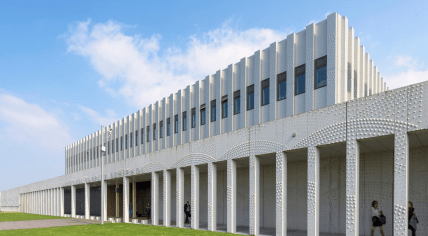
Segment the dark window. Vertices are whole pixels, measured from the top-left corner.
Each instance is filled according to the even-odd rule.
[[[296,95],[300,94],[305,93],[305,64],[295,68],[295,95]]]
[[[99,157],[99,146],[97,146],[97,160]]]
[[[129,148],[128,147],[128,135],[125,135],[125,149]]]
[[[347,92],[351,93],[349,92],[351,92],[352,84],[352,68],[351,63],[348,62],[347,80]]]
[[[178,114],[176,114],[174,118],[174,123],[175,121],[174,127],[175,125],[174,130],[175,128],[174,132],[177,133],[178,133],[178,123],[179,125],[178,120]]]
[[[135,133],[135,146],[138,146],[138,130],[136,130]]]
[[[144,128],[141,128],[141,144],[145,143],[144,142]]]
[[[148,143],[149,141],[150,143],[150,126],[147,126],[146,131],[147,135],[147,139],[146,137]]]
[[[160,130],[159,137],[162,138],[163,138],[164,128],[163,121],[164,120],[160,121]]]
[[[206,117],[205,104],[201,105],[200,113],[201,119],[201,125],[205,125]]]
[[[112,151],[112,155],[115,151],[114,148],[115,144],[114,146],[114,140],[112,140],[111,143]]]
[[[261,82],[261,94],[262,106],[270,104],[269,103],[269,78],[262,81]]]
[[[130,136],[130,148],[134,147],[133,146],[133,134],[131,131]]]
[[[170,136],[170,118],[167,118],[167,136]]]
[[[182,114],[183,126],[183,131],[186,131],[187,129],[187,113],[185,110]]]
[[[277,75],[277,99],[278,101],[284,99],[286,99],[286,72],[284,72],[282,73]]]
[[[366,82],[364,85],[364,96],[368,96],[368,92],[367,89],[368,87]]]
[[[354,70],[354,98],[357,98],[358,94],[357,95],[358,88],[357,90],[358,86],[357,83],[358,83],[357,76],[357,71]]]
[[[216,100],[212,100],[211,103],[211,122],[217,121],[216,120]]]
[[[192,114],[191,127],[194,128],[196,124],[196,108],[192,108],[191,113],[192,111]]]
[[[153,140],[156,140],[157,136],[157,131],[156,130],[157,126],[156,128],[156,123],[154,123],[153,126]]]
[[[116,152],[120,151],[119,150],[119,140],[120,139],[116,138]]]
[[[247,86],[247,110],[251,110],[254,109],[254,85],[249,85],[251,86]]]
[[[369,92],[369,96],[373,95],[372,94],[372,89],[370,87]]]
[[[228,115],[228,96],[226,95],[225,94],[222,98],[222,107],[221,105],[222,111],[222,118],[226,118]]]
[[[120,148],[121,146],[120,150],[123,151],[123,136],[121,136],[120,139]]]
[[[234,114],[239,114],[240,112],[240,90],[238,90],[234,92]]]
[[[325,56],[315,60],[315,89],[323,87],[327,85],[327,56]]]
[[[109,156],[110,152],[110,142],[107,142],[107,153]]]

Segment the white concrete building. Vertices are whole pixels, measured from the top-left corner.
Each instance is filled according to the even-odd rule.
[[[385,235],[407,235],[407,202],[412,200],[419,216],[418,235],[424,235],[428,233],[428,179],[428,82],[388,91],[383,79],[345,17],[334,12],[318,24],[310,24],[302,31],[259,51],[153,104],[67,146],[65,158],[65,175],[1,192],[1,209],[33,213],[87,218],[100,216],[101,201],[104,207],[104,217],[111,220],[198,229],[221,230],[234,233],[287,235],[287,229],[305,232],[309,235],[369,235],[371,226],[371,202],[376,199],[388,220],[384,227]],[[105,143],[106,149],[104,160],[104,183],[100,179],[100,146]],[[184,203],[191,202],[191,225],[184,224]],[[146,205],[151,202],[151,220],[140,220]],[[105,197],[101,199],[101,184]],[[129,214],[131,204],[135,210]],[[105,135],[110,128],[113,134]]]

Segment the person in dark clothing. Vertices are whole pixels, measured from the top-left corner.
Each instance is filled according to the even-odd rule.
[[[416,225],[418,222],[415,211],[414,210],[413,203],[409,201],[408,206],[408,229],[412,231],[412,236],[416,236]]]
[[[189,201],[187,201],[187,202],[184,206],[184,212],[186,215],[185,223],[190,223],[189,221],[189,217],[191,217],[190,213],[191,211],[191,207],[189,203]]]
[[[145,210],[147,215],[147,219],[151,219],[151,210],[150,203],[147,203],[146,209]]]

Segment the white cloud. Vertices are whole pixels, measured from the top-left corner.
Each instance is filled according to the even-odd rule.
[[[1,138],[7,142],[17,143],[21,145],[31,146],[36,145],[35,148],[38,149],[42,148],[44,151],[56,154],[63,153],[65,146],[72,142],[68,127],[54,114],[46,111],[36,104],[29,103],[21,99],[6,93],[4,90],[0,90],[0,121],[2,130],[0,133]]]
[[[116,113],[112,110],[106,110],[107,116],[103,116],[94,110],[90,108],[80,105],[78,105],[79,109],[83,112],[89,117],[91,121],[97,124],[104,125],[106,126],[109,125],[118,120],[116,117]]]
[[[81,55],[88,59],[98,73],[104,77],[97,84],[112,96],[119,96],[125,98],[129,104],[133,105],[140,109],[186,87],[186,86],[204,78],[208,75],[214,74],[217,70],[224,69],[230,64],[238,62],[243,57],[252,55],[256,50],[268,47],[270,43],[286,38],[288,32],[281,32],[269,29],[263,29],[255,28],[241,31],[231,28],[227,23],[219,28],[200,35],[193,35],[188,38],[188,43],[184,49],[174,47],[166,48],[161,48],[161,35],[155,34],[146,38],[139,35],[126,35],[122,24],[111,21],[105,23],[93,24],[89,20],[85,22],[79,22],[70,28],[70,34],[67,38],[68,51]]]
[[[406,70],[401,72],[385,76],[385,80],[389,89],[392,89],[405,86],[416,83],[422,82],[428,80],[428,68],[425,70],[418,70],[419,64],[418,60],[411,57],[405,56],[398,56],[394,63],[395,65],[400,67],[404,67]]]

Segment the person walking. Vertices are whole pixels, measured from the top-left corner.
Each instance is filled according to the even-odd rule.
[[[147,215],[147,219],[151,219],[151,210],[150,203],[147,203],[146,208],[145,210]]]
[[[187,202],[184,206],[184,212],[186,216],[185,223],[186,225],[186,223],[190,223],[189,221],[189,217],[191,217],[190,211],[191,213],[191,207],[189,203],[189,201],[187,201]]]
[[[417,217],[416,218],[416,213],[412,202],[409,201],[408,204],[408,229],[412,231],[412,236],[416,236],[417,223],[419,223]]]
[[[373,236],[376,227],[379,227],[381,235],[384,236],[385,236],[384,233],[382,224],[379,217],[384,214],[382,212],[382,211],[378,209],[378,201],[373,201],[372,204],[372,218],[373,224],[371,230],[371,236]]]

